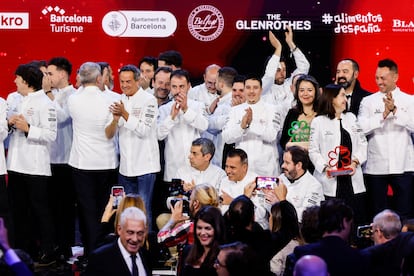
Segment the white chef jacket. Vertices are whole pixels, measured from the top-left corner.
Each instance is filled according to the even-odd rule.
[[[129,114],[128,121],[121,117],[118,124],[119,128],[119,143],[121,156],[119,172],[125,176],[139,176],[160,171],[160,159],[156,128],[156,122],[158,114],[158,105],[155,97],[149,94],[140,88],[134,95],[129,97],[123,94],[121,100],[126,110]]]
[[[224,128],[222,133],[224,141],[229,144],[234,142],[236,147],[242,149],[247,153],[249,161],[249,170],[253,171],[258,174],[264,176],[274,176],[279,175],[279,156],[276,145],[276,139],[281,127],[281,116],[276,106],[265,103],[261,98],[257,103],[253,104],[244,103],[240,105],[231,108],[229,119]],[[250,126],[246,129],[241,129],[241,124],[242,118],[245,114],[248,107],[252,107],[253,117]]]
[[[77,91],[72,85],[69,85],[64,88],[60,89],[53,89],[52,92],[54,96],[53,104],[56,110],[57,118],[57,136],[55,141],[51,143],[50,150],[50,156],[52,164],[67,164],[69,160],[70,151],[71,149],[73,132],[72,127],[72,120],[69,114],[67,103],[69,97]]]
[[[266,66],[265,73],[262,79],[263,92],[262,96],[265,101],[269,103],[277,105],[278,103],[284,107],[284,114],[287,114],[287,112],[292,106],[294,98],[290,86],[292,83],[292,77],[293,77],[299,74],[308,74],[311,65],[299,48],[296,48],[296,50],[292,52],[297,67],[293,72],[290,77],[286,78],[284,83],[281,85],[274,84],[275,74],[279,66],[280,62],[280,56],[272,55],[268,62]]]
[[[280,175],[280,178],[285,185],[287,189],[287,193],[286,200],[290,202],[294,206],[297,213],[298,219],[300,223],[302,220],[302,214],[305,209],[309,207],[317,205],[319,206],[320,202],[324,200],[324,197],[322,185],[313,175],[306,171],[306,173],[292,183],[284,174]]]
[[[206,111],[207,112],[209,112],[209,109],[212,103],[215,99],[219,97],[218,93],[213,94],[208,91],[206,86],[205,83],[203,83],[198,85],[191,88],[188,92],[188,98],[197,101],[201,102],[205,105]]]
[[[165,166],[164,181],[171,181],[177,170],[184,165],[190,165],[189,161],[187,157],[190,151],[192,143],[195,139],[200,138],[200,134],[208,128],[208,121],[205,110],[204,105],[199,102],[187,99],[188,108],[185,114],[181,109],[174,120],[172,120],[171,113],[172,105],[178,104],[173,100],[159,107],[159,111],[157,132],[158,140],[165,140]]]
[[[217,107],[213,114],[208,117],[209,123],[208,132],[213,134],[213,142],[215,146],[215,153],[212,160],[212,163],[218,166],[222,167],[223,152],[225,143],[222,135],[222,131],[225,125],[228,120],[230,111],[231,110],[232,94],[233,93],[229,92],[220,99],[218,103]]]
[[[8,170],[24,174],[50,176],[51,175],[49,146],[56,138],[57,127],[56,116],[56,111],[52,102],[42,89],[38,91],[29,93],[27,96],[24,96],[17,109],[25,118],[30,126],[27,138],[23,131],[17,129],[12,132],[8,151],[7,162],[7,166]]]
[[[107,98],[102,96],[102,91],[96,86],[85,86],[69,98],[68,103],[69,112],[72,118],[73,128],[73,141],[69,161],[69,165],[75,168],[83,170],[105,170],[117,168],[119,162],[117,157],[113,140],[106,138],[105,129],[112,121],[113,117],[109,110],[110,102]]]
[[[239,196],[244,194],[244,187],[256,179],[257,174],[249,170],[245,176],[241,181],[230,181],[227,177],[223,178],[219,191],[219,195],[221,196],[223,191],[230,195],[233,199]],[[264,195],[262,191],[257,191],[256,194],[251,197],[251,199],[255,206],[255,221],[261,225],[265,229],[269,229],[267,210],[270,210],[270,204],[266,203],[264,199]],[[224,216],[229,207],[229,205],[221,205],[220,208]]]
[[[176,176],[174,177],[182,180],[187,183],[191,183],[193,179],[196,184],[201,184],[205,183],[209,184],[214,187],[218,190],[220,186],[222,179],[226,177],[226,174],[222,168],[211,164],[204,171],[200,171],[191,166],[187,165],[178,169]]]
[[[314,175],[323,186],[324,195],[335,197],[336,195],[337,184],[336,177],[328,178],[323,170],[329,162],[329,152],[334,150],[340,143],[341,136],[340,129],[340,121],[335,118],[331,120],[326,116],[316,116],[311,123],[311,129],[309,149],[309,157],[315,167]],[[343,128],[349,133],[352,143],[352,151],[351,160],[357,159],[362,165],[367,159],[367,142],[354,114],[350,112],[341,115]],[[357,166],[355,174],[351,177],[352,181],[353,190],[355,194],[365,192],[365,188],[361,166]]]
[[[0,140],[3,141],[8,135],[8,126],[6,117],[7,115],[7,106],[6,101],[2,98],[0,98]],[[4,148],[3,146],[0,146],[0,175],[3,175],[7,173],[6,168],[6,164]]]
[[[383,92],[378,92],[363,98],[361,102],[358,119],[363,130],[368,140],[368,158],[363,173],[375,175],[402,174],[401,173],[414,171],[414,152],[411,134],[414,129],[414,100],[412,96],[403,92],[397,87],[392,93],[394,103],[397,108],[395,115],[391,113],[383,120],[383,113],[385,109],[383,100],[384,96]]]

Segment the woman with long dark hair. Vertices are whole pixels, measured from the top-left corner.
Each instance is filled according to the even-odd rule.
[[[197,214],[194,221],[194,244],[185,249],[181,257],[180,264],[181,269],[180,270],[179,275],[217,275],[214,266],[215,261],[220,250],[220,245],[225,243],[225,227],[224,220],[219,209],[211,206],[204,206]]]
[[[364,223],[365,218],[364,205],[365,186],[363,180],[361,165],[366,161],[367,155],[367,141],[360,127],[354,114],[350,112],[346,112],[347,101],[344,88],[338,85],[330,84],[325,87],[319,101],[318,116],[312,121],[310,138],[309,155],[311,160],[315,167],[314,175],[320,182],[323,186],[324,195],[326,199],[335,197],[343,199],[354,210],[356,223]]]

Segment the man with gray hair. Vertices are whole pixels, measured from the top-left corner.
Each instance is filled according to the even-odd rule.
[[[203,183],[207,183],[218,189],[222,180],[226,175],[224,171],[219,167],[210,163],[215,153],[215,148],[213,143],[210,139],[204,138],[198,138],[192,142],[189,156],[190,166],[186,165],[178,169],[176,177],[183,181],[184,189],[185,191],[189,191],[193,189],[195,185]]]
[[[102,96],[102,93],[98,86],[102,78],[100,66],[92,62],[87,62],[82,64],[79,71],[80,79],[83,88],[69,98],[68,103],[69,114],[71,115],[73,124],[73,141],[69,160],[69,164],[73,169],[73,178],[80,210],[80,217],[84,226],[82,232],[86,256],[93,249],[97,236],[101,216],[105,207],[111,186],[117,181],[114,178],[118,164],[118,160],[115,149],[114,143],[112,138],[107,136],[104,129],[113,122],[113,117],[109,110],[110,103],[108,99]]]
[[[394,211],[387,209],[375,215],[373,220],[372,227],[372,238],[375,244],[375,245],[382,244],[390,240],[395,238],[401,231],[402,226],[400,218]]]
[[[117,230],[119,237],[115,242],[105,245],[95,250],[90,256],[86,272],[86,275],[112,276],[113,275],[125,276],[152,275],[150,264],[148,257],[148,253],[144,247],[144,243],[147,235],[147,219],[143,211],[136,207],[129,207],[124,210],[121,215]]]

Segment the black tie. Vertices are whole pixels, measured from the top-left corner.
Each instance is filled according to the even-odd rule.
[[[132,260],[132,276],[139,276],[138,267],[136,263],[136,259],[137,257],[136,255],[132,255],[130,256]]]

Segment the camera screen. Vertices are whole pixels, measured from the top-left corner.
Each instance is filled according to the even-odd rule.
[[[280,180],[276,177],[268,177],[260,176],[256,178],[256,189],[260,190],[261,189],[273,189],[275,186],[279,181]]]

